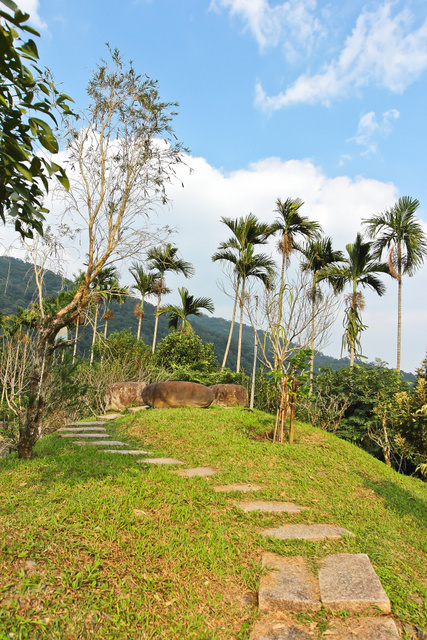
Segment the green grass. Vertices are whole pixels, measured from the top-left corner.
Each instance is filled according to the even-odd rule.
[[[228,638],[246,640],[257,617],[256,598],[261,572],[261,554],[266,550],[285,555],[304,555],[313,561],[332,553],[367,553],[392,603],[392,614],[398,621],[426,627],[427,569],[427,486],[419,480],[400,476],[356,447],[308,425],[297,424],[295,446],[274,444],[261,438],[272,429],[273,418],[260,412],[214,408],[146,411],[129,415],[107,425],[111,435],[152,451],[157,456],[177,457],[191,466],[215,466],[220,473],[207,478],[183,478],[171,473],[169,468],[141,465],[134,458],[99,452],[96,446],[79,446],[54,434],[38,442],[33,460],[21,461],[12,456],[0,461],[0,595],[0,638],[110,638],[222,640]],[[233,483],[262,483],[266,488],[256,494],[256,499],[284,499],[310,508],[297,514],[242,513],[232,504],[235,499],[247,499],[249,495],[214,493],[213,485]],[[263,538],[258,531],[285,523],[330,523],[345,527],[356,535],[336,541],[280,541]],[[328,614],[324,612],[310,619],[317,621],[319,634],[327,628]]]

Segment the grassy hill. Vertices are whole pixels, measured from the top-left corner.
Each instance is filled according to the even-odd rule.
[[[27,307],[36,299],[31,265],[15,258],[0,256],[0,311],[7,315],[16,313],[16,306]],[[194,329],[204,342],[214,343],[214,351],[221,365],[225,350],[231,321],[204,315],[200,318],[194,318],[190,320]],[[113,303],[111,307],[115,314],[114,320],[109,322],[109,332],[128,329],[136,335],[138,322],[133,313],[137,299],[129,298],[121,305]],[[254,336],[252,327],[244,324],[242,339],[242,366],[248,374],[251,374],[253,366]],[[142,325],[142,338],[146,344],[151,345],[153,336],[155,317],[155,306],[145,301],[144,306],[145,315]],[[337,359],[318,352],[315,357],[315,368],[328,366],[335,370],[349,365],[348,357]],[[92,328],[88,325],[79,331],[78,353],[87,357],[90,352],[92,337]],[[64,287],[64,283],[58,275],[48,271],[46,278],[46,296],[55,296]],[[236,323],[227,364],[228,368],[235,369],[237,358],[238,327]],[[167,319],[164,315],[159,318],[158,341],[168,334]],[[411,373],[403,373],[405,379],[413,383],[414,375]],[[98,327],[99,333],[103,332],[104,323],[101,319]]]
[[[305,424],[297,423],[295,445],[276,444],[264,439],[273,427],[274,418],[266,413],[213,407],[206,410],[185,409],[148,411],[125,416],[109,426],[112,435],[159,455],[176,457],[190,466],[212,465],[220,470],[213,477],[188,479],[172,474],[169,468],[144,465],[129,457],[100,452],[93,446],[80,446],[53,434],[37,442],[34,459],[22,462],[13,456],[0,460],[0,590],[3,602],[0,611],[0,638],[98,639],[247,640],[258,615],[256,603],[263,552],[270,551],[284,556],[301,555],[313,562],[335,553],[367,553],[392,603],[392,614],[398,623],[425,628],[427,617],[427,538],[427,484],[398,474],[353,445]],[[233,482],[263,484],[255,499],[288,500],[309,509],[296,514],[244,513],[232,503],[242,495],[215,492],[212,487]],[[260,536],[260,530],[287,523],[328,523],[348,528],[355,536],[317,542],[276,540]],[[295,617],[310,626],[314,638],[328,638],[328,627],[334,616],[324,609],[317,614],[300,614]]]

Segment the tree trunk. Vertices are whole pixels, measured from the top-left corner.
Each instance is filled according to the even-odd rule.
[[[298,384],[296,376],[292,381],[290,397],[290,414],[289,437],[289,444],[293,444],[294,438],[295,426],[296,404],[296,392]]]
[[[315,277],[313,277],[312,306],[311,331],[311,337],[310,346],[311,350],[310,365],[309,388],[309,396],[311,396],[313,389],[314,367],[314,346],[315,324],[315,314],[316,282]]]
[[[239,286],[239,281],[237,284],[236,294],[234,304],[232,317],[230,329],[227,343],[221,368],[222,371],[225,367],[225,366],[227,359],[231,342],[234,327],[236,311],[237,307],[238,296]]]
[[[240,319],[239,328],[238,345],[237,360],[236,369],[236,373],[240,372],[241,353],[242,343],[242,327],[243,323],[244,305],[245,284],[243,281],[242,286],[240,301]]]
[[[382,448],[383,450],[384,461],[387,466],[391,467],[391,448],[388,435],[386,418],[382,418],[382,424],[384,436],[384,443]]]
[[[156,311],[155,322],[153,338],[152,351],[154,354],[156,343],[158,326],[158,322],[159,318],[158,313],[160,307],[161,295],[159,292],[158,297],[158,301]]]
[[[25,416],[19,428],[18,457],[24,459],[28,459],[32,457],[33,447],[41,435],[42,419],[45,402],[44,386],[47,376],[55,347],[54,340],[57,332],[45,329],[41,329],[39,333],[38,342],[34,359],[34,363],[29,382],[28,405]]]
[[[90,360],[90,364],[94,363],[93,362],[94,354],[94,346],[96,337],[96,333],[98,316],[99,307],[97,304],[96,309],[96,311],[94,323],[94,328],[93,333],[92,344]]]
[[[76,323],[76,327],[74,343],[73,354],[72,360],[72,364],[76,363],[75,362],[77,347],[78,337],[79,323],[79,319],[77,319]]]
[[[396,367],[398,375],[400,373],[401,363],[401,318],[402,296],[402,284],[401,261],[401,248],[399,244],[398,253],[398,320],[397,343],[397,363]]]

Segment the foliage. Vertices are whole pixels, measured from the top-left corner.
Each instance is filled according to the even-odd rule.
[[[55,174],[62,184],[68,189],[68,180],[62,167],[37,152],[43,149],[54,155],[59,149],[57,140],[51,126],[57,127],[55,112],[70,113],[68,102],[72,99],[58,92],[48,74],[41,72],[36,65],[39,59],[36,43],[30,37],[27,41],[27,36],[39,36],[38,32],[26,24],[29,15],[22,12],[12,0],[2,0],[2,4],[6,5],[13,13],[0,10],[0,126],[1,134],[0,157],[0,216],[4,223],[9,217],[14,221],[16,231],[29,238],[33,238],[33,231],[43,234],[44,213],[48,212],[42,203],[49,186],[49,178]],[[39,116],[48,116],[50,124]]]
[[[102,270],[126,258],[133,257],[151,245],[153,238],[168,234],[169,230],[153,228],[150,223],[150,213],[155,205],[168,203],[166,187],[176,177],[176,166],[182,162],[183,146],[177,142],[171,126],[175,105],[161,101],[156,83],[147,76],[138,75],[131,64],[126,65],[117,50],[109,50],[111,57],[109,64],[102,60],[93,74],[87,90],[91,103],[81,117],[83,126],[78,130],[69,121],[67,133],[68,155],[74,172],[69,191],[63,191],[63,202],[71,225],[81,229],[87,248],[86,269],[71,301],[53,315],[45,317],[38,333],[38,342],[30,378],[29,405],[20,429],[19,457],[30,458],[39,433],[45,405],[45,383],[57,345],[55,341],[60,330],[75,322],[90,302],[92,285]]]
[[[181,305],[167,304],[159,309],[158,315],[165,313],[169,315],[168,322],[168,329],[179,330],[183,332],[192,331],[191,325],[187,318],[191,315],[198,317],[202,316],[202,309],[206,310],[213,314],[215,309],[211,298],[203,297],[196,298],[188,292],[186,288],[183,287],[178,289],[181,300]]]
[[[402,275],[413,276],[416,270],[421,267],[427,255],[427,238],[419,221],[415,218],[415,213],[420,204],[418,200],[402,196],[392,208],[363,221],[367,228],[367,233],[374,240],[373,249],[379,260],[383,252],[387,251],[388,265],[391,276],[397,280],[398,286],[398,318],[397,341],[397,370],[400,371],[401,349]]]
[[[341,264],[335,264],[329,265],[319,272],[318,277],[319,281],[326,279],[333,287],[336,293],[341,293],[348,284],[350,292],[346,297],[347,310],[344,322],[343,348],[348,348],[350,359],[350,367],[354,364],[355,357],[361,355],[357,350],[361,351],[360,334],[366,328],[361,319],[361,311],[364,307],[364,298],[358,287],[369,288],[381,296],[385,294],[385,287],[377,274],[389,273],[389,269],[386,264],[378,262],[372,248],[372,243],[363,241],[361,234],[357,233],[355,242],[346,245],[347,256],[343,259]]]
[[[112,384],[121,381],[143,381],[150,383],[166,379],[166,372],[155,363],[149,347],[141,340],[136,338],[130,331],[125,329],[119,332],[115,331],[106,339],[100,335],[94,346],[94,352],[98,359],[93,361],[92,365],[86,360],[79,361],[78,374],[79,378],[84,381],[87,386],[87,393],[81,399],[82,407],[95,414],[104,411],[104,398],[107,387]]]
[[[214,372],[218,370],[219,366],[218,362],[213,350],[213,344],[209,343],[204,344],[200,337],[193,333],[173,332],[166,336],[158,345],[155,354],[155,363],[168,371],[172,371],[177,367],[188,367],[192,370],[206,372]]]
[[[314,396],[305,400],[302,415],[312,420],[315,425],[333,432],[340,437],[364,448],[375,455],[379,455],[383,447],[374,434],[381,425],[381,417],[387,402],[394,401],[395,394],[408,393],[410,388],[395,371],[386,368],[385,363],[378,361],[375,366],[370,365],[362,366],[356,365],[335,371],[331,370],[323,370],[314,380]]]

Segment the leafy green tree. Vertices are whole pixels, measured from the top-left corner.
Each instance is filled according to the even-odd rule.
[[[413,199],[409,197],[401,197],[393,207],[368,219],[363,220],[369,237],[374,240],[373,251],[376,257],[380,260],[383,253],[387,252],[388,264],[391,276],[397,280],[398,286],[398,318],[397,341],[397,371],[400,372],[401,364],[401,338],[402,288],[402,279],[403,275],[413,276],[416,271],[423,263],[427,255],[427,237],[415,215],[420,203],[417,199]]]
[[[341,292],[349,285],[352,292],[345,297],[347,307],[344,320],[345,332],[343,338],[343,346],[348,348],[350,356],[350,366],[353,366],[356,354],[356,350],[361,350],[360,333],[366,328],[361,319],[361,313],[365,305],[364,299],[359,287],[364,288],[368,287],[380,296],[384,295],[386,289],[378,274],[389,273],[389,269],[387,265],[376,260],[372,250],[372,243],[363,241],[359,232],[354,243],[346,245],[347,255],[340,265],[331,264],[318,273],[318,281],[326,279],[332,284],[335,292]]]
[[[165,272],[171,272],[184,275],[186,278],[194,275],[194,267],[189,263],[179,258],[177,254],[178,248],[168,243],[164,247],[160,246],[155,247],[149,250],[147,254],[148,263],[151,269],[156,270],[160,276],[154,290],[157,294],[158,298],[156,312],[152,349],[153,354],[155,350],[157,334],[160,304],[162,295],[169,292],[165,285]]]
[[[202,317],[202,310],[206,310],[213,314],[215,309],[211,298],[204,297],[194,298],[194,296],[189,294],[188,290],[185,288],[180,288],[178,289],[181,300],[181,305],[175,305],[169,304],[160,308],[158,314],[169,313],[168,328],[176,330],[180,329],[183,332],[192,331],[191,325],[187,319],[189,316],[194,315],[197,317]],[[181,326],[178,325],[181,320]]]
[[[28,403],[26,413],[20,423],[18,454],[20,458],[30,458],[36,441],[41,436],[43,415],[46,408],[46,384],[54,353],[58,347],[56,337],[61,329],[74,322],[91,301],[93,284],[103,269],[136,255],[152,245],[153,237],[163,236],[167,231],[151,227],[149,215],[154,203],[168,203],[166,188],[175,178],[176,168],[182,161],[183,146],[176,140],[171,124],[177,104],[163,102],[160,98],[156,81],[136,73],[132,65],[126,65],[117,50],[110,50],[111,61],[102,60],[94,72],[88,86],[89,106],[80,116],[81,129],[76,130],[73,122],[67,124],[68,154],[76,175],[68,191],[63,192],[63,201],[70,225],[81,230],[88,254],[85,272],[72,300],[55,313],[44,318],[39,328],[32,369],[29,375]],[[165,144],[159,144],[159,139],[166,140]]]
[[[137,262],[133,262],[132,266],[129,270],[135,281],[135,285],[133,287],[141,296],[141,302],[136,304],[134,313],[138,320],[137,339],[140,339],[141,328],[141,324],[144,317],[144,309],[143,309],[145,297],[148,297],[156,292],[156,288],[159,284],[159,274],[155,272],[147,272],[142,264]]]
[[[254,270],[258,269],[260,274],[267,263],[268,257],[264,256],[264,267],[260,264],[255,265],[253,249],[254,245],[262,245],[266,244],[270,228],[268,224],[259,222],[255,215],[251,213],[244,217],[233,219],[222,216],[221,221],[234,233],[227,241],[220,243],[218,250],[212,255],[212,261],[218,261],[231,266],[234,278],[234,288],[235,294],[231,324],[226,348],[222,364],[222,369],[225,367],[231,343],[237,307],[239,300],[241,309],[239,329],[239,340],[236,372],[240,371],[241,343],[241,332],[243,320],[244,288],[244,281],[247,277],[248,266],[246,265],[250,252]]]
[[[58,142],[51,127],[58,124],[54,113],[71,113],[67,103],[72,99],[58,92],[47,73],[43,74],[36,65],[39,58],[36,44],[30,36],[39,36],[38,32],[26,24],[29,15],[20,11],[12,0],[0,0],[12,13],[0,9],[0,125],[1,133],[0,156],[0,216],[4,223],[10,218],[14,220],[16,232],[29,238],[33,238],[33,231],[43,234],[44,213],[48,212],[42,202],[48,190],[50,177],[54,174],[67,189],[69,185],[64,169],[54,162],[37,153],[42,147],[53,155],[59,151]],[[45,120],[46,115],[51,124]]]
[[[218,362],[213,349],[213,344],[209,343],[204,344],[200,337],[193,332],[182,332],[176,331],[169,334],[159,342],[155,355],[155,359],[158,365],[168,370],[173,370],[179,367],[187,368],[199,371],[210,372],[218,370]]]

